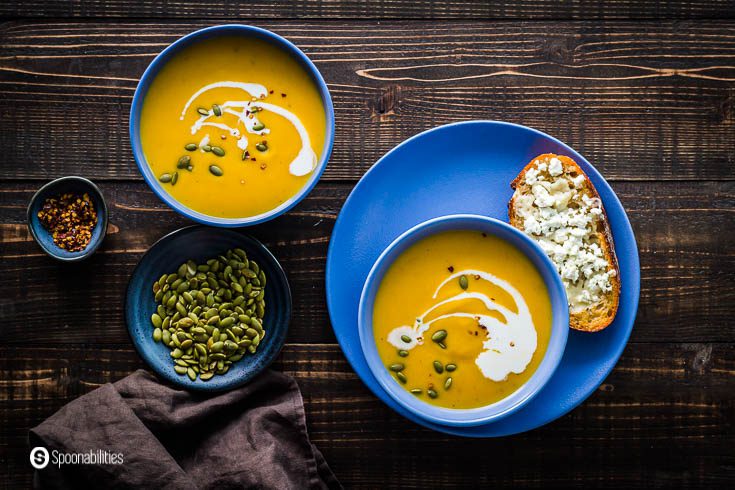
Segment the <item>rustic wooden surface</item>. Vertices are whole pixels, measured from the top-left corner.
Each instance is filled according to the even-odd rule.
[[[338,123],[333,157],[323,179],[307,199],[286,216],[250,230],[280,258],[293,284],[295,311],[289,342],[276,366],[297,378],[303,391],[311,436],[347,487],[531,486],[558,487],[720,487],[735,483],[735,268],[733,218],[735,203],[735,2],[728,0],[688,1],[490,2],[475,0],[417,2],[367,1],[214,2],[96,1],[41,2],[36,0],[0,4],[0,360],[0,487],[28,487],[31,478],[26,432],[71,399],[144,366],[129,342],[122,316],[123,294],[130,272],[143,253],[160,236],[188,223],[163,205],[141,180],[132,159],[127,133],[127,115],[137,79],[155,54],[182,34],[215,23],[243,21],[269,28],[293,40],[314,60],[331,88]],[[343,358],[330,326],[324,299],[324,267],[330,231],[341,206],[356,181],[380,155],[407,137],[438,124],[480,118],[505,120],[534,126],[561,138],[587,156],[609,180],[628,211],[638,241],[642,272],[641,304],[631,340],[618,366],[595,394],[567,416],[539,430],[500,440],[464,440],[428,431],[392,413],[367,390]],[[89,262],[75,266],[54,263],[32,242],[24,220],[28,199],[44,181],[67,174],[82,174],[101,183],[112,218],[106,243]]]

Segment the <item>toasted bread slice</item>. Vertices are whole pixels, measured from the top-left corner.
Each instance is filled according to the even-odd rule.
[[[619,269],[612,237],[606,213],[596,190],[586,174],[571,158],[552,154],[543,154],[533,159],[520,173],[510,185],[515,191],[509,203],[509,216],[511,225],[523,231],[538,242],[556,266],[566,289],[570,310],[570,325],[573,329],[590,332],[602,330],[613,321],[618,308],[620,292]]]

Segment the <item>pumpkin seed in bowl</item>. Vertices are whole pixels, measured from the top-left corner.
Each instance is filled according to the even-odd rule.
[[[263,320],[265,312],[265,296],[266,276],[255,261],[249,260],[244,249],[235,248],[200,265],[191,260],[180,265],[175,273],[164,274],[152,286],[157,311],[151,315],[152,335],[155,342],[161,342],[170,349],[175,372],[182,376],[186,375],[193,381],[197,379],[207,381],[217,374],[225,374],[233,364],[247,355],[255,354],[265,335]]]

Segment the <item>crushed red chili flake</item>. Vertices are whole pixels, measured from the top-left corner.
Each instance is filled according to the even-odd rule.
[[[55,244],[61,248],[71,252],[81,251],[86,248],[91,239],[92,231],[97,222],[97,213],[87,192],[82,195],[67,193],[55,198],[47,198],[37,215],[41,223],[51,234]]]

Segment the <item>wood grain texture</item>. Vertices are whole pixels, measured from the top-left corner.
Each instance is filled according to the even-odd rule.
[[[35,340],[38,344],[58,343],[124,343],[128,340],[123,317],[123,301],[126,285],[133,268],[144,252],[161,236],[189,223],[160,202],[143,183],[119,183],[102,185],[110,211],[110,229],[106,241],[89,261],[70,267],[47,258],[32,240],[25,224],[25,208],[37,184],[5,184],[0,192],[0,278],[0,332],[5,343],[25,343],[29,330],[45,332]],[[735,240],[732,224],[735,201],[735,182],[679,182],[657,183],[621,182],[613,185],[629,214],[638,242],[643,280],[639,312],[632,340],[651,342],[691,341],[729,341],[735,338],[735,324],[731,321],[732,305],[735,300],[735,257],[730,246]],[[294,298],[294,313],[289,342],[334,342],[325,305],[324,269],[329,238],[336,216],[350,190],[351,185],[322,183],[295,210],[269,223],[247,230],[266,243],[283,265],[290,279]]]
[[[346,362],[336,345],[287,345],[275,367],[295,377],[303,393],[311,438],[324,454],[338,477],[349,488],[383,488],[492,487],[496,485],[579,488],[700,487],[721,487],[735,477],[735,456],[731,449],[735,419],[735,344],[641,344],[629,345],[614,372],[590,399],[570,414],[540,430],[499,440],[466,440],[426,430],[396,415],[368,391]],[[28,486],[30,476],[25,432],[68,402],[106,382],[115,381],[143,365],[128,343],[120,346],[59,346],[52,348],[0,347],[0,460],[7,471],[5,482],[17,486]]]
[[[441,0],[419,1],[377,0],[345,0],[337,2],[326,0],[292,0],[275,2],[260,0],[244,2],[235,0],[221,0],[202,2],[187,0],[174,2],[151,0],[138,1],[130,0],[31,0],[24,2],[5,2],[0,5],[0,17],[71,17],[76,18],[93,17],[116,18],[220,18],[224,20],[282,18],[317,19],[332,18],[387,19],[553,19],[645,19],[668,18],[694,19],[707,18],[732,18],[735,14],[735,3],[731,0],[678,0],[667,2],[652,0],[627,1],[617,0],[540,0],[523,2],[504,0]]]
[[[54,1],[0,2],[0,75],[0,320],[0,489],[31,486],[26,431],[75,398],[144,366],[128,340],[121,311],[129,274],[141,256],[163,234],[190,223],[163,205],[139,178],[128,142],[128,111],[137,80],[153,57],[176,38],[207,25],[238,20],[269,28],[297,43],[315,62],[329,84],[336,111],[337,131],[333,156],[320,184],[293,212],[247,231],[268,244],[288,272],[294,295],[294,317],[287,345],[274,367],[294,376],[302,389],[311,436],[344,484],[351,488],[524,487],[564,488],[729,487],[735,480],[735,323],[735,267],[733,219],[735,190],[735,0],[537,1],[431,0],[425,3],[390,0],[289,0],[284,2],[84,0]],[[357,378],[334,341],[324,298],[324,269],[329,238],[337,214],[353,185],[380,156],[407,137],[440,124],[473,119],[498,119],[529,125],[552,134],[584,154],[608,178],[626,208],[636,234],[642,268],[641,301],[631,341],[612,374],[592,397],[565,417],[539,430],[500,440],[465,440],[425,430],[390,411]],[[30,237],[24,222],[27,201],[44,180],[79,173],[100,182],[110,207],[111,225],[104,245],[90,261],[70,268],[45,257]]]
[[[520,23],[332,22],[271,21],[258,23],[293,40],[314,60],[329,85],[334,101],[337,125],[335,150],[323,178],[330,181],[356,180],[383,154],[409,136],[438,125],[470,119],[497,119],[529,125],[558,137],[585,155],[607,178],[620,180],[681,179],[732,180],[735,176],[735,21],[635,23],[547,22]],[[175,39],[207,24],[194,22],[120,23],[63,21],[43,23],[11,22],[0,25],[0,144],[5,149],[0,172],[5,179],[48,178],[83,171],[89,178],[138,179],[127,136],[129,105],[140,75],[154,56]]]

